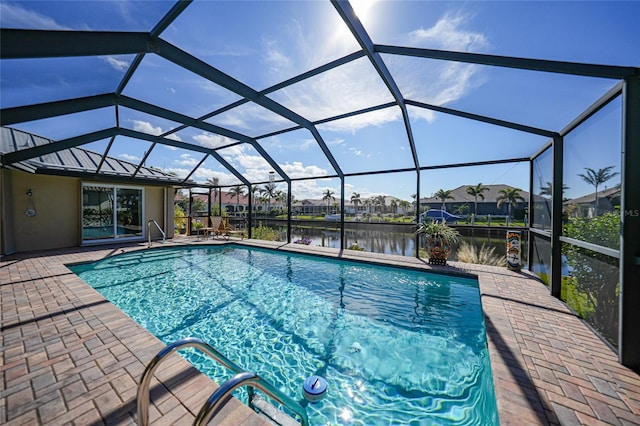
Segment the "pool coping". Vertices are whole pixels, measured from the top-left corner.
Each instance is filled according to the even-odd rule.
[[[147,248],[147,243],[86,247],[12,255],[0,260],[0,293],[2,305],[2,344],[0,424],[135,424],[135,388],[144,366],[164,345],[67,269],[64,265],[91,261],[125,252]],[[617,355],[560,301],[550,296],[548,288],[527,271],[519,273],[496,267],[450,262],[450,266],[432,266],[417,258],[255,240],[205,241],[184,238],[165,242],[164,247],[219,244],[234,244],[310,254],[474,277],[478,279],[487,333],[487,340],[501,424],[640,424],[640,376],[617,363]],[[189,423],[216,385],[177,355],[157,376],[162,382],[152,381],[151,424]],[[234,402],[218,418],[221,425],[260,425],[268,423],[242,404]]]

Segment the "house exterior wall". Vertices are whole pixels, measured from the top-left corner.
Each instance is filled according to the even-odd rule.
[[[11,204],[10,208],[14,220],[6,226],[13,228],[13,249],[18,252],[77,246],[79,242],[79,204],[80,200],[78,179],[74,178],[31,174],[17,171],[11,171],[10,194]],[[25,212],[30,208],[35,209],[35,215],[30,217]],[[28,190],[32,190],[32,196],[27,195]]]
[[[147,228],[148,221],[155,220],[161,228],[165,231],[167,238],[173,238],[173,202],[171,205],[171,218],[165,216],[165,187],[145,187],[145,218],[144,222],[145,232],[145,236],[148,228],[150,230],[151,238],[152,240],[161,239],[162,236],[159,230],[153,225]],[[173,190],[169,193],[173,196]],[[167,231],[170,231],[170,236]]]
[[[19,252],[79,246],[81,242],[81,182],[88,182],[77,177],[65,177],[35,174],[4,169],[0,188],[3,192],[1,197],[2,203],[1,209],[2,232],[0,236],[2,243],[0,247],[3,255]],[[144,223],[146,236],[146,224],[148,220],[156,220],[161,227],[168,230],[167,238],[173,238],[173,205],[172,201],[173,189],[155,186],[145,186],[145,214]],[[151,231],[152,239],[161,238],[161,234],[156,228]],[[27,209],[35,209],[36,214],[32,216],[26,214]],[[170,204],[170,213],[165,207]],[[31,196],[27,195],[28,190],[32,192]],[[168,202],[164,194],[168,193]],[[109,182],[95,182],[100,184]]]

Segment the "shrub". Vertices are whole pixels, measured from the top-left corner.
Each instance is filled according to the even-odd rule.
[[[457,251],[457,256],[459,261],[469,263],[497,266],[506,266],[506,258],[507,257],[495,254],[495,247],[488,247],[484,244],[479,248],[475,245],[469,244],[463,241],[460,245]]]
[[[619,283],[619,271],[617,259],[579,246],[563,243],[563,252],[567,257],[567,262],[572,268],[572,281],[563,281],[563,293],[566,303],[574,309],[610,342],[615,345],[617,341],[619,307],[618,302],[620,288]],[[563,234],[568,237],[619,250],[620,234],[620,211],[606,213],[592,218],[574,218],[564,225]]]
[[[262,222],[259,222],[259,227],[252,227],[252,238],[257,239],[271,241],[278,241],[277,232],[272,228],[263,225]]]
[[[353,243],[346,249],[351,250],[360,251],[364,251],[366,250],[357,243]]]

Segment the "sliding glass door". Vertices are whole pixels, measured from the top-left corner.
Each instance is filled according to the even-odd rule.
[[[134,187],[123,187],[108,185],[82,184],[82,242],[92,242],[131,238],[144,238],[144,188]]]

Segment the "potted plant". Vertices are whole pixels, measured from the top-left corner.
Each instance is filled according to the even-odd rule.
[[[424,234],[426,238],[425,243],[425,249],[429,257],[429,264],[445,265],[448,257],[451,251],[451,244],[457,242],[460,235],[458,231],[446,225],[445,221],[439,221],[435,220],[422,222],[414,234]]]

